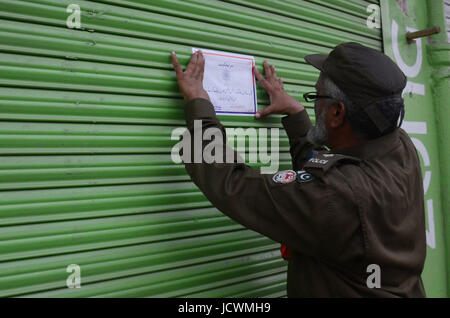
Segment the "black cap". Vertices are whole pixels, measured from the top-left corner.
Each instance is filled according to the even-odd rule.
[[[313,54],[305,57],[306,62],[317,68],[332,80],[346,95],[352,102],[362,107],[373,122],[382,133],[391,126],[382,113],[375,105],[376,102],[395,97],[401,97],[407,81],[406,77],[399,67],[386,55],[381,52],[354,42],[347,42],[339,45],[334,48],[329,55],[319,54]]]

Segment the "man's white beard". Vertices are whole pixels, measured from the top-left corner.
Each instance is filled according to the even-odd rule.
[[[319,116],[316,121],[316,125],[309,130],[307,134],[307,140],[311,143],[316,146],[321,146],[326,145],[326,144],[328,140],[328,133],[326,125],[326,112],[324,109]]]

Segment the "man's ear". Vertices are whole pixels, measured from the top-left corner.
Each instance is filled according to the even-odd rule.
[[[328,114],[329,116],[329,123],[330,127],[334,129],[338,128],[344,124],[346,115],[346,109],[344,104],[342,101],[338,101],[336,102],[335,102],[331,105],[330,106]]]

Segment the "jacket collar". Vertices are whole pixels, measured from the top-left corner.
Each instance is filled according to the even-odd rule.
[[[386,135],[363,143],[361,145],[350,147],[345,148],[335,151],[330,151],[333,153],[341,154],[355,157],[363,159],[371,159],[382,156],[391,151],[399,145],[399,129],[395,129],[392,133]]]

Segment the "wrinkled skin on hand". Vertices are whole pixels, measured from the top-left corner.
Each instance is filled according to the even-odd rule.
[[[285,92],[282,79],[277,77],[275,69],[273,65],[269,65],[266,60],[264,62],[264,67],[266,78],[263,77],[259,72],[256,67],[253,67],[253,71],[258,81],[268,93],[270,100],[270,105],[264,109],[260,111],[258,111],[255,115],[256,118],[261,118],[268,115],[273,113],[278,114],[292,115],[301,111],[304,109],[304,106],[298,101],[289,95]]]
[[[183,71],[179,63],[175,52],[172,52],[171,56],[174,69],[176,73],[178,85],[183,96],[185,101],[187,102],[193,99],[202,98],[210,100],[209,96],[203,87],[204,68],[205,64],[205,59],[201,51],[196,51],[192,56],[188,65],[185,71]]]

